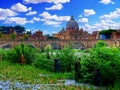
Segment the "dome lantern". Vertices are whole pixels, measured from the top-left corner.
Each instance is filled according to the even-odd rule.
[[[66,26],[66,30],[79,30],[78,23],[75,21],[73,16],[71,16],[71,18],[68,22]]]

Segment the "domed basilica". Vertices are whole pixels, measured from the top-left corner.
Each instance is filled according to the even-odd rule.
[[[66,27],[67,28],[62,28],[62,30],[60,30],[60,32],[56,34],[55,35],[56,38],[61,39],[68,40],[72,40],[79,39],[77,40],[88,38],[89,35],[88,32],[84,31],[81,27],[81,29],[79,29],[78,23],[75,21],[73,16],[71,16],[71,19],[67,22]]]

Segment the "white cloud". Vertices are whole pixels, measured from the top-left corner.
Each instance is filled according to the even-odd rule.
[[[47,30],[43,30],[43,35],[47,35],[51,33],[52,32],[50,32]]]
[[[32,20],[28,21],[27,22],[27,18],[15,17],[10,17],[12,18],[7,18],[4,23],[9,24],[13,23],[21,25],[25,25],[27,23],[33,23],[33,21]]]
[[[78,22],[87,23],[88,23],[88,18],[81,18],[83,19],[79,19]]]
[[[32,7],[30,7],[29,6],[28,11],[31,11],[32,9]]]
[[[103,24],[97,23],[93,25],[86,24],[83,26],[81,26],[82,28],[90,33],[94,32],[92,31],[102,30],[104,30],[102,29],[106,27],[101,25]]]
[[[120,8],[116,8],[116,10],[112,12],[111,12],[108,14],[107,14],[100,16],[100,20],[101,18],[100,22],[98,22],[92,25],[89,25],[88,23],[81,27],[83,27],[83,29],[84,29],[91,33],[93,31],[100,30],[98,31],[102,30],[106,30],[110,28],[115,29],[119,29],[120,27],[120,22],[118,22],[118,21],[120,17]]]
[[[33,20],[36,21],[40,21],[40,18],[34,17]]]
[[[66,3],[71,1],[69,0],[22,0],[26,3],[33,3],[34,4],[46,2],[49,3],[56,3],[54,4],[61,3]]]
[[[120,17],[120,8],[115,8],[117,9],[113,12],[109,12],[111,13],[100,16],[100,19],[115,19]]]
[[[18,12],[24,12],[31,11],[33,9],[30,7],[28,8],[24,5],[20,3],[18,3],[16,4],[11,6],[11,10]]]
[[[101,20],[101,23],[113,23],[113,21],[112,20],[108,20],[104,19],[106,20]]]
[[[55,27],[59,27],[62,22],[50,20],[44,19],[42,19],[40,20],[44,22],[44,25],[47,25]]]
[[[15,16],[17,15],[17,13],[9,9],[4,9],[0,8],[0,20],[4,20],[8,17]]]
[[[47,20],[44,24],[47,25],[51,25],[58,26],[62,23],[60,22],[59,22]]]
[[[54,30],[50,31],[46,30],[43,30],[43,35],[54,35],[52,34],[58,33],[58,32]]]
[[[92,9],[84,9],[84,15],[86,16],[95,15],[97,13]]]
[[[63,7],[63,5],[61,4],[70,2],[70,0],[22,0],[26,3],[29,4],[30,3],[34,4],[43,3],[52,3],[56,4],[50,7],[44,8],[47,10],[61,10]]]
[[[83,17],[83,15],[79,15],[79,18]]]
[[[94,24],[93,28],[94,26],[96,29],[97,31],[97,29],[101,30],[110,29],[108,28],[118,29],[119,26],[120,28],[119,24],[120,26],[120,22],[113,22],[115,21],[107,22],[102,21],[99,23]]]
[[[105,4],[111,4],[109,3],[113,4],[115,3],[111,1],[113,0],[101,0],[100,3]]]
[[[28,21],[26,22],[28,23],[34,23],[34,20],[30,20]]]
[[[28,16],[29,16],[37,14],[37,12],[35,11],[31,11],[25,14]]]
[[[83,26],[79,26],[81,27],[85,30],[86,30],[90,33],[92,33],[92,31],[97,31],[95,30],[101,31],[102,30],[106,30],[110,28],[115,29],[119,29],[120,27],[120,22],[116,22],[111,20],[101,20],[101,21],[96,23],[92,25],[86,24]]]
[[[62,16],[52,15],[47,12],[44,12],[40,14],[41,17],[42,15],[43,19],[49,20],[62,21],[68,21],[70,18],[70,16]]]
[[[62,4],[56,4],[48,8],[44,8],[47,10],[61,10],[63,8]]]
[[[39,14],[43,19],[40,20],[43,21],[45,25],[53,25],[55,27],[61,26],[60,25],[63,21],[67,21],[70,20],[70,16],[62,16],[52,15],[47,12],[42,12],[44,13]]]
[[[10,17],[12,18],[7,18],[5,22],[3,22],[7,24],[14,23],[18,24],[23,25],[27,23],[27,19],[26,18],[16,17]]]

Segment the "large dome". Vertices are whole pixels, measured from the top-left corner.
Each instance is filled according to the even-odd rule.
[[[79,30],[78,23],[75,21],[73,16],[71,16],[71,18],[68,22],[66,26],[66,30]]]

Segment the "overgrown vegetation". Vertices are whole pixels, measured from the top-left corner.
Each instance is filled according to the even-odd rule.
[[[72,50],[71,46],[66,46],[63,50],[57,51],[53,51],[51,47],[49,46],[45,47],[45,51],[44,49],[45,52],[40,54],[37,54],[37,58],[34,60],[33,65],[34,65],[39,68],[43,68],[51,71],[54,71],[54,61],[56,58],[59,59],[60,63],[60,71],[63,72],[69,72],[74,70],[74,63],[77,57],[73,54],[75,53],[70,50]]]
[[[21,45],[16,46],[12,49],[8,50],[7,53],[6,60],[8,60],[14,63],[20,63],[21,54],[22,56],[23,54],[24,60],[24,64],[30,64],[28,65],[32,64],[32,63],[35,58],[36,53],[37,51],[33,48],[32,48],[28,45],[21,44]]]
[[[80,71],[82,72],[80,72],[82,76],[81,81],[89,82],[93,83],[95,72],[96,69],[99,69],[101,77],[100,78],[101,80],[100,81],[101,85],[112,85],[116,83],[116,82],[120,82],[120,48],[118,47],[107,47],[104,42],[100,42],[102,41],[98,42],[98,43],[95,48],[88,50],[88,53],[84,53],[84,54],[81,59],[80,64],[81,62],[81,67]]]
[[[13,63],[20,63],[20,55],[22,55],[23,54],[25,62],[25,64],[31,65],[37,68],[38,69],[45,70],[48,72],[54,72],[54,59],[58,58],[60,62],[60,72],[65,73],[69,73],[67,72],[71,73],[64,78],[70,77],[68,78],[74,78],[74,65],[76,60],[81,56],[80,61],[80,77],[81,77],[79,81],[82,82],[90,83],[94,83],[95,73],[96,69],[100,71],[100,85],[107,86],[111,85],[110,89],[115,88],[120,88],[120,66],[120,47],[108,47],[105,42],[101,41],[100,41],[94,46],[96,47],[80,52],[82,51],[77,51],[81,53],[80,56],[76,56],[72,47],[71,46],[67,46],[63,49],[58,51],[59,50],[52,50],[51,46],[50,48],[49,46],[44,49],[44,52],[36,50],[37,49],[32,48],[28,45],[24,45],[22,44],[13,48],[14,49],[6,50],[0,49],[0,53],[2,56],[3,61],[5,60],[9,61]],[[6,73],[3,73],[6,75],[7,71]],[[1,67],[0,69],[3,70]],[[32,71],[34,71],[33,68]],[[13,72],[16,73],[16,72],[17,71]],[[24,74],[26,73],[25,71]],[[23,67],[25,67],[24,65]],[[9,72],[8,74],[10,74]],[[60,76],[59,78],[61,78]],[[2,71],[1,72],[2,74]],[[26,77],[27,79],[27,76]]]
[[[54,57],[59,59],[60,61],[61,72],[69,72],[74,71],[74,66],[75,60],[78,58],[73,54],[75,53],[71,50],[74,49],[70,46],[66,46],[65,48],[64,46],[64,49],[60,51],[55,52],[56,54],[55,53]]]

